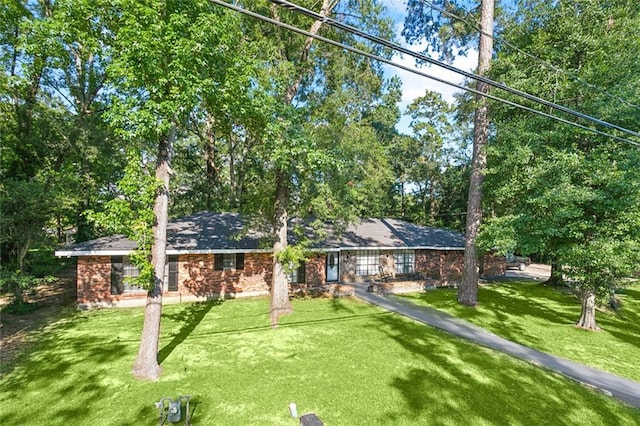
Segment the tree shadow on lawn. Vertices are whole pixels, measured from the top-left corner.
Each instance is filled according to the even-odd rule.
[[[539,340],[526,326],[510,320],[514,317],[528,316],[532,318],[541,319],[555,325],[573,326],[579,315],[580,306],[571,295],[561,294],[537,284],[518,284],[514,288],[507,286],[493,287],[497,285],[481,287],[479,295],[479,307],[472,309],[460,305],[456,299],[456,290],[440,289],[412,296],[423,304],[435,307],[443,306],[461,318],[473,322],[473,318],[490,317],[489,321],[493,330],[502,337],[513,341],[529,345],[534,342]],[[543,303],[536,302],[537,298],[551,299],[560,309],[547,308]],[[443,294],[446,294],[447,300],[442,302]],[[432,301],[434,296],[438,298],[437,302]]]
[[[209,301],[190,304],[184,309],[171,314],[162,314],[163,317],[171,320],[181,322],[182,324],[179,330],[173,334],[172,340],[160,349],[158,353],[158,362],[161,364],[176,348],[179,345],[191,334],[213,307],[222,304],[222,300]]]
[[[581,302],[578,295],[574,292],[568,293],[556,287],[549,287],[544,284],[507,287],[508,294],[503,294],[496,291],[492,291],[492,299],[482,304],[492,309],[507,312],[513,316],[526,315],[543,319],[553,325],[563,326],[561,325],[574,326],[580,316]],[[635,344],[640,348],[640,310],[636,307],[640,302],[640,291],[626,289],[624,295],[624,301],[622,307],[617,311],[599,310],[595,317],[603,331],[623,342]],[[518,341],[518,334],[508,335],[511,327],[506,323],[502,324],[498,322],[492,325],[500,330],[501,335]],[[543,307],[542,303],[536,303],[536,299],[550,300],[556,305],[557,309]],[[509,303],[515,296],[519,299],[519,303]],[[520,327],[521,333],[526,334],[526,330]]]
[[[417,419],[430,419],[430,424],[577,424],[579,418],[573,417],[578,411],[582,416],[586,410],[593,424],[610,424],[615,425],[640,420],[640,412],[630,408],[626,409],[604,400],[605,396],[587,390],[559,375],[536,368],[503,354],[467,342],[426,326],[393,315],[377,317],[378,327],[405,349],[413,355],[412,365],[391,381],[390,386],[400,392],[406,404],[395,411],[388,411],[379,420],[378,424],[408,423]]]
[[[107,342],[101,337],[83,335],[77,338],[65,338],[64,326],[51,332],[20,360],[20,368],[16,368],[6,379],[3,386],[6,391],[2,398],[5,402],[0,417],[0,424],[33,424],[33,413],[23,407],[12,408],[8,401],[23,401],[21,394],[40,394],[42,399],[35,404],[47,401],[47,415],[51,420],[51,424],[73,424],[90,415],[96,405],[103,404],[102,400],[114,390],[100,383],[108,373],[104,371],[103,365],[109,366],[126,357],[130,352],[127,344],[115,341]],[[84,368],[78,369],[81,364]]]
[[[634,290],[626,289],[624,293],[622,305],[617,311],[603,313],[599,311],[596,315],[596,321],[603,331],[627,343],[640,347],[640,290]]]

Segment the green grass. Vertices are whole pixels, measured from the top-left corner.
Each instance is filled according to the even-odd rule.
[[[198,304],[170,305],[164,307],[160,355],[163,374],[159,382],[136,381],[129,372],[136,355],[144,311],[140,309],[116,309],[78,312],[39,331],[38,342],[13,365],[0,383],[0,425],[153,425],[158,423],[154,402],[165,396],[192,395],[193,425],[295,425],[299,423],[288,416],[288,403],[297,402],[299,413],[314,412],[328,425],[529,425],[542,424],[639,425],[640,412],[564,378],[502,354],[485,349],[353,299],[294,300],[295,313],[283,318],[278,330],[269,328],[268,299],[254,299]]]
[[[527,282],[505,282],[480,287],[478,295],[479,307],[471,309],[457,303],[455,289],[441,289],[420,294],[406,295],[416,303],[429,305],[452,314],[489,330],[498,335],[519,343],[625,377],[640,382],[640,305],[640,287],[628,288],[619,296],[623,306],[617,311],[598,310],[596,320],[603,331],[597,332],[586,331],[573,326],[580,316],[580,303],[576,296],[537,283]]]

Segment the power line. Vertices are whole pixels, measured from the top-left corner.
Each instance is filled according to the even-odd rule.
[[[443,14],[460,21],[482,34],[489,37],[502,44],[506,45],[529,58],[533,59],[557,72],[565,75],[585,86],[631,107],[638,109],[640,109],[640,106],[634,104],[618,96],[612,94],[601,88],[582,79],[576,75],[569,72],[548,62],[537,56],[523,50],[508,41],[501,38],[494,34],[489,34],[482,30],[476,23],[472,23],[468,20],[435,4],[429,0],[418,0],[423,4]],[[467,15],[471,14],[467,11],[463,9]]]
[[[288,30],[309,37],[313,38],[351,52],[389,65],[456,88],[483,96],[496,101],[548,118],[603,136],[640,147],[640,143],[608,133],[574,122],[519,104],[515,102],[500,98],[494,95],[483,93],[475,89],[457,84],[403,65],[394,63],[393,61],[335,41],[324,37],[281,22],[265,16],[219,0],[209,0],[210,2],[226,8]]]
[[[541,98],[508,86],[503,83],[497,82],[486,77],[471,73],[434,59],[422,54],[414,52],[407,48],[391,41],[364,32],[354,27],[347,25],[285,0],[270,0],[271,2],[281,6],[298,12],[304,15],[365,39],[384,46],[396,51],[399,51],[415,58],[435,65],[474,80],[479,81],[510,93],[563,112],[608,128],[614,129],[633,136],[640,137],[640,133],[622,127]]]

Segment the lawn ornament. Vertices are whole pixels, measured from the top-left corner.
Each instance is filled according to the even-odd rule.
[[[181,421],[182,417],[182,405],[186,400],[185,409],[185,416],[184,425],[187,426],[190,424],[190,414],[189,410],[190,406],[190,396],[179,396],[175,399],[168,397],[164,397],[154,404],[159,411],[159,424],[160,426],[164,425],[166,420],[170,423],[177,423]]]

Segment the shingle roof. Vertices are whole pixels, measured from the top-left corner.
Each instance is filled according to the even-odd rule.
[[[203,212],[173,220],[167,226],[167,254],[231,252],[232,251],[270,251],[272,247],[270,240],[270,233],[267,225],[252,222],[236,213],[216,213]],[[350,226],[341,236],[331,235],[324,240],[313,245],[316,249],[416,248],[455,250],[464,249],[464,234],[437,228],[425,227],[394,219],[364,219],[360,223]],[[116,255],[125,255],[135,248],[135,243],[119,234],[69,246],[55,252],[57,256]]]
[[[397,248],[420,248],[443,249],[464,249],[464,234],[439,228],[426,227],[395,219],[364,219],[359,223],[351,226],[338,238],[333,239],[332,244],[341,248],[370,248],[374,247]]]

